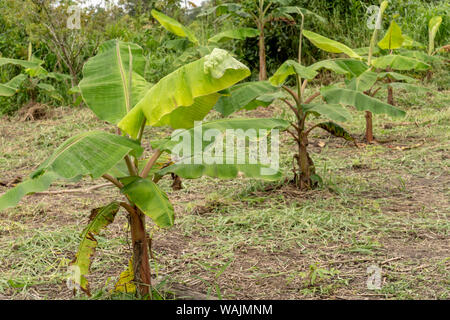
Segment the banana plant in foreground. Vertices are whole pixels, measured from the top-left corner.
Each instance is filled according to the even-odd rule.
[[[350,105],[361,111],[365,110],[377,113],[386,113],[393,116],[402,116],[406,113],[377,99],[368,96],[353,88],[344,88],[337,86],[325,87],[308,97],[305,97],[305,90],[309,81],[314,79],[318,74],[318,70],[325,68],[339,74],[354,77],[358,76],[365,72],[368,68],[365,63],[357,59],[346,59],[324,60],[307,67],[301,64],[301,46],[303,35],[314,36],[314,43],[325,44],[329,50],[336,52],[344,52],[353,57],[359,57],[354,51],[346,46],[332,41],[330,42],[325,38],[303,29],[303,14],[302,17],[298,61],[290,60],[283,63],[268,81],[254,82],[239,84],[229,89],[231,95],[221,97],[214,108],[226,116],[243,108],[250,110],[260,106],[270,105],[276,99],[280,100],[291,110],[295,117],[287,131],[295,140],[297,147],[297,152],[294,156],[293,166],[294,176],[293,182],[301,189],[307,189],[315,187],[321,179],[316,173],[313,161],[309,155],[307,147],[309,133],[316,128],[320,128],[335,136],[355,143],[354,139],[347,131],[334,121],[343,122],[351,119],[351,115],[344,105]],[[307,121],[310,115],[320,116],[332,121],[319,122],[307,127]],[[291,88],[284,84],[288,76],[294,76],[296,83],[296,88]],[[314,102],[318,97],[322,97],[323,101]]]
[[[70,267],[72,272],[69,281],[74,287],[90,294],[87,278],[93,254],[97,245],[96,235],[113,222],[121,207],[126,211],[129,222],[133,249],[128,268],[121,275],[116,286],[117,291],[136,292],[151,299],[151,276],[149,260],[149,237],[146,231],[146,217],[150,218],[157,227],[164,228],[174,225],[174,209],[166,194],[157,184],[164,175],[174,173],[186,179],[198,178],[203,175],[231,179],[243,174],[249,177],[268,179],[279,179],[280,171],[274,171],[269,175],[262,175],[260,170],[267,166],[259,163],[248,164],[222,163],[181,163],[167,156],[176,146],[173,139],[154,141],[153,153],[148,159],[142,158],[144,151],[142,144],[145,125],[155,127],[167,125],[177,130],[175,135],[193,137],[199,125],[193,127],[195,121],[202,120],[221,96],[220,92],[249,76],[250,70],[224,50],[216,49],[209,55],[182,67],[163,78],[153,86],[143,78],[145,62],[142,48],[135,44],[112,40],[101,45],[97,54],[86,63],[83,69],[83,78],[79,86],[84,101],[100,120],[116,126],[116,133],[95,131],[79,134],[69,139],[56,149],[54,153],[31,174],[29,179],[9,190],[0,197],[0,210],[16,206],[24,195],[45,191],[54,182],[61,179],[73,181],[85,176],[105,179],[120,190],[122,198],[92,210],[88,224],[82,233],[78,251]],[[274,119],[236,119],[226,121],[222,120],[203,123],[200,127],[212,129],[220,134],[231,128],[285,129],[289,124],[285,121]],[[194,156],[201,153],[215,141],[200,138],[201,144],[195,146]]]

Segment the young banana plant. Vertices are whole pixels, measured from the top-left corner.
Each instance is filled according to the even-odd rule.
[[[192,47],[187,49],[179,58],[180,62],[184,62],[195,57],[203,56],[211,52],[215,48],[228,41],[233,40],[246,40],[244,39],[258,36],[258,30],[251,28],[238,28],[225,31],[217,34],[205,41],[196,36],[194,31],[178,22],[178,21],[156,10],[152,10],[151,13],[154,18],[168,31],[184,39],[173,40],[169,43],[173,47],[177,47],[181,49],[180,45],[184,45],[184,41],[187,40]]]
[[[250,18],[255,26],[257,27],[256,34],[259,39],[258,45],[259,53],[259,80],[262,81],[267,79],[266,55],[265,36],[266,25],[270,22],[281,19],[295,24],[295,19],[293,18],[292,14],[310,15],[316,20],[324,24],[327,20],[312,11],[296,6],[290,6],[289,3],[293,1],[279,0],[257,0],[257,1],[245,3],[223,3],[208,10],[204,13],[205,15],[213,13],[225,16],[232,15],[241,18]]]
[[[144,80],[145,58],[141,47],[135,44],[112,40],[101,45],[96,56],[88,60],[83,69],[83,78],[79,85],[84,102],[100,120],[116,126],[116,134],[105,131],[86,132],[75,136],[65,142],[23,182],[0,196],[0,211],[17,205],[23,196],[46,190],[56,179],[75,180],[88,175],[94,179],[103,178],[120,190],[122,198],[92,210],[89,222],[82,234],[77,254],[71,264],[70,283],[90,295],[87,278],[93,253],[97,245],[96,235],[113,221],[120,208],[125,210],[129,221],[133,250],[128,269],[121,274],[115,290],[131,292],[135,291],[142,296],[151,297],[151,276],[149,260],[149,237],[146,230],[146,218],[150,218],[156,226],[163,228],[174,225],[174,209],[166,194],[157,184],[164,175],[174,173],[186,179],[198,178],[203,175],[228,179],[243,175],[250,177],[268,179],[277,179],[281,176],[279,170],[273,170],[268,174],[261,174],[262,169],[269,167],[258,162],[249,164],[232,162],[191,162],[168,159],[167,155],[176,149],[178,137],[187,137],[188,143],[183,145],[193,145],[193,153],[184,157],[196,157],[216,142],[201,136],[198,144],[198,129],[213,129],[217,138],[228,129],[260,128],[266,130],[286,128],[290,123],[276,119],[241,119],[213,121],[194,126],[195,121],[201,121],[213,107],[221,95],[221,91],[251,75],[249,69],[224,50],[216,49],[210,54],[178,69],[153,85]],[[152,155],[146,159],[142,158],[144,150],[142,143],[145,125],[154,127],[169,126],[177,130],[171,139],[153,142]]]
[[[50,84],[41,81],[51,78],[60,81],[67,79],[71,79],[71,77],[67,75],[55,72],[49,72],[42,67],[43,61],[36,58],[31,55],[28,60],[12,59],[0,57],[0,66],[11,64],[23,67],[25,71],[16,76],[6,83],[0,85],[0,96],[10,97],[16,94],[26,82],[25,90],[27,91],[32,102],[36,102],[38,91],[41,91],[52,98],[60,101],[64,100],[54,87]]]
[[[343,44],[310,31],[304,32],[306,38],[319,48],[330,53],[341,53],[347,55],[352,61],[352,66],[358,66],[357,69],[340,70],[336,69],[336,63],[340,63],[349,59],[335,59],[318,62],[316,65],[324,65],[324,68],[331,69],[336,72],[346,75],[346,80],[344,84],[347,90],[353,90],[373,98],[382,87],[388,89],[388,104],[379,105],[374,109],[370,105],[357,107],[357,109],[365,111],[366,125],[365,139],[369,144],[374,140],[372,119],[374,113],[384,113],[392,117],[404,115],[404,112],[394,107],[393,88],[402,88],[402,89],[419,91],[423,90],[421,87],[412,85],[418,80],[395,71],[424,71],[429,69],[430,65],[413,57],[404,56],[397,54],[393,54],[393,50],[399,47],[403,41],[402,35],[396,23],[393,22],[383,38],[378,44],[379,50],[375,46],[377,39],[378,30],[375,29],[369,49],[363,48],[354,50]],[[348,103],[347,99],[343,96],[332,96],[328,94],[324,94],[324,98],[330,103]],[[387,5],[387,1],[383,1],[380,11],[379,22]],[[388,54],[378,56],[374,59],[374,55],[383,51],[389,50]],[[364,54],[368,54],[367,58]],[[377,87],[381,81],[381,85]]]
[[[370,68],[359,59],[346,59],[324,60],[307,67],[301,64],[301,47],[303,35],[307,36],[314,44],[322,46],[334,52],[344,52],[352,58],[360,57],[355,52],[346,46],[330,40],[309,31],[303,30],[303,14],[302,17],[298,61],[291,60],[285,61],[268,81],[239,84],[230,89],[230,95],[221,97],[214,108],[226,116],[243,108],[251,110],[257,107],[271,104],[274,100],[279,99],[292,111],[295,117],[291,124],[291,129],[287,130],[297,144],[297,153],[294,157],[294,182],[301,189],[313,188],[321,178],[316,174],[313,161],[309,155],[308,148],[308,137],[311,131],[316,128],[321,128],[333,135],[354,142],[353,137],[339,125],[332,121],[344,122],[351,119],[351,115],[344,105],[354,106],[358,110],[365,110],[377,113],[385,113],[395,116],[403,116],[405,113],[379,100],[364,94],[355,88],[334,86],[322,88],[311,96],[305,97],[305,91],[308,81],[312,80],[317,76],[320,69],[327,69],[337,73],[346,75],[350,78],[359,76]],[[331,120],[307,126],[307,120],[310,115],[320,116]],[[290,88],[284,84],[288,76],[295,76],[296,88]],[[320,96],[324,101],[313,102]]]

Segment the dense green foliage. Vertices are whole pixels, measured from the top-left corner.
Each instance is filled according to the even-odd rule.
[[[121,6],[108,8],[87,6],[83,8],[81,16],[81,30],[68,30],[65,26],[68,15],[67,10],[72,1],[59,1],[63,4],[56,8],[41,4],[41,0],[29,0],[21,1],[5,0],[0,3],[0,57],[27,59],[27,43],[32,43],[35,56],[44,61],[43,67],[50,72],[58,72],[72,75],[73,81],[49,81],[58,90],[63,102],[46,95],[39,94],[37,101],[51,105],[72,105],[75,100],[67,91],[81,79],[81,68],[85,61],[95,53],[100,43],[112,39],[118,39],[129,42],[139,43],[143,48],[145,56],[149,57],[145,72],[145,79],[151,83],[168,74],[183,64],[197,58],[183,53],[193,44],[161,29],[160,25],[151,15],[151,9],[160,10],[193,30],[201,43],[221,32],[239,27],[255,28],[250,16],[208,15],[202,14],[212,7],[230,1],[204,1],[203,6],[186,11],[180,2],[144,1],[121,0]],[[305,29],[324,35],[333,35],[333,39],[353,48],[365,47],[370,40],[372,31],[365,26],[368,18],[367,8],[373,4],[378,4],[377,0],[367,1],[284,0],[274,2],[274,9],[278,6],[298,6],[308,9],[325,18],[326,24],[314,19],[305,19]],[[447,1],[394,0],[386,11],[383,29],[387,29],[390,21],[394,17],[404,33],[420,43],[428,44],[428,21],[434,16],[440,15],[443,19],[441,26],[435,37],[436,49],[449,43],[450,22],[449,18],[450,6]],[[270,20],[265,30],[265,38],[268,75],[272,74],[282,62],[295,56],[298,48],[298,36],[299,23],[281,16]],[[241,41],[230,41],[221,45],[225,49],[233,51],[238,58],[251,68],[255,78],[258,72],[258,36]],[[0,113],[11,113],[29,100],[29,92],[21,89],[15,97],[0,98]],[[302,61],[307,65],[327,57],[327,53],[319,49],[309,42],[304,42]],[[74,50],[72,58],[65,59],[61,49],[45,25],[54,25],[58,39],[68,49],[79,46],[79,51]],[[20,73],[20,69],[15,66],[2,66],[0,70],[0,83],[4,83]],[[253,10],[256,5],[254,0],[238,1],[249,10]]]

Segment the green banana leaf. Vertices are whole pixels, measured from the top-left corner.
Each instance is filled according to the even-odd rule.
[[[324,123],[320,123],[316,126],[326,131],[336,137],[342,138],[348,141],[353,141],[355,140],[344,128],[333,122],[322,122]]]
[[[236,40],[245,40],[246,38],[250,38],[259,36],[259,32],[257,29],[251,28],[237,28],[239,29],[234,29],[225,31],[218,34],[208,39],[208,42],[218,43],[222,43],[231,40],[235,39]]]
[[[180,23],[172,18],[169,17],[158,11],[153,9],[151,12],[152,16],[167,30],[172,33],[178,36],[187,38],[192,42],[197,45],[199,42],[192,31],[188,28],[184,26]]]
[[[27,76],[23,74],[19,74],[13,78],[8,82],[3,84],[0,84],[0,96],[4,96],[8,97],[12,96],[17,92],[20,87],[20,86],[27,78]]]
[[[312,70],[317,71],[323,68],[334,72],[338,74],[342,74],[347,75],[350,77],[356,77],[360,75],[370,67],[364,62],[359,60],[346,58],[344,59],[335,59],[323,60],[313,64],[307,67]]]
[[[347,46],[339,42],[330,39],[308,30],[304,30],[303,35],[317,47],[325,51],[333,53],[343,53],[352,58],[362,59],[357,53]]]
[[[304,112],[309,113],[315,114],[317,116],[321,115],[332,120],[344,122],[350,120],[352,117],[349,111],[340,104],[336,104],[314,103],[304,104],[302,106]]]
[[[162,79],[150,89],[142,100],[119,122],[118,126],[133,137],[136,137],[143,121],[152,126],[161,126],[168,125],[175,129],[193,127],[194,121],[201,120],[213,108],[220,96],[219,91],[226,89],[250,75],[250,70],[224,50],[215,48],[211,54],[180,68]]]
[[[184,130],[178,130],[174,132],[171,138],[152,142],[152,148],[171,153],[175,151],[180,142],[187,142],[183,139],[188,139],[187,143],[190,148],[190,155],[204,150],[215,142],[203,139],[203,136],[197,136],[209,130],[213,130],[221,134],[225,134],[227,130],[242,130],[242,132],[247,132],[247,130],[255,130],[257,136],[260,130],[267,130],[266,134],[268,134],[271,130],[276,129],[283,131],[290,126],[290,122],[280,119],[273,119],[267,118],[255,119],[236,118],[232,119],[223,119],[207,122],[190,129]],[[198,139],[202,142],[197,147],[195,139]]]
[[[378,46],[382,49],[392,50],[396,49],[401,48],[404,41],[404,37],[402,33],[401,29],[395,21],[392,21],[383,39],[378,42]]]
[[[16,59],[4,58],[0,57],[0,66],[2,66],[8,64],[12,64],[21,66],[25,68],[35,68],[39,66],[39,65],[37,62],[24,60]]]
[[[114,221],[116,215],[120,207],[117,202],[113,202],[108,205],[94,210],[89,218],[89,223],[83,231],[81,235],[81,242],[74,260],[71,262],[69,267],[72,272],[69,278],[69,281],[84,292],[90,296],[89,283],[85,276],[90,273],[89,272],[91,264],[91,259],[95,252],[97,245],[97,241],[94,237],[99,234],[101,230],[105,228]]]
[[[118,40],[111,40],[104,43],[100,46],[98,54],[89,60],[83,67],[83,79],[80,81],[79,86],[83,99],[88,107],[102,120],[107,121],[113,124],[117,124],[133,107],[145,94],[151,86],[144,78],[144,73],[146,61],[143,52],[142,48],[135,44],[123,42]],[[130,88],[130,59],[132,68],[131,83]]]
[[[428,55],[432,55],[433,53],[435,44],[434,43],[435,37],[441,24],[443,19],[442,18],[441,16],[435,16],[430,19],[428,27],[429,27],[429,38]]]
[[[55,151],[52,156],[40,165],[30,176],[31,179],[27,180],[8,191],[0,197],[0,211],[9,207],[15,206],[24,195],[36,192],[41,192],[48,188],[52,182],[58,179],[74,179],[83,175],[90,175],[95,179],[101,176],[112,168],[129,153],[132,153],[138,157],[142,154],[143,150],[139,144],[125,137],[116,135],[101,131],[94,131],[77,135],[69,139],[59,147]]]
[[[412,38],[407,35],[404,34],[403,36],[404,40],[402,46],[406,48],[410,48],[415,47],[423,49],[427,47],[425,45],[421,43],[416,41]]]
[[[378,77],[377,73],[373,72],[374,71],[367,70],[361,74],[357,77],[355,77],[348,81],[346,85],[349,89],[363,92],[371,89],[377,81]]]
[[[232,179],[238,177],[239,175],[243,175],[248,178],[252,178],[273,181],[279,180],[282,176],[280,170],[272,168],[268,165],[259,163],[255,164],[250,164],[246,163],[242,164],[237,164],[237,157],[228,158],[224,156],[223,160],[224,164],[219,164],[215,163],[211,164],[192,164],[176,163],[157,172],[157,175],[163,176],[169,173],[173,173],[185,179],[196,179],[202,176],[208,176],[213,178],[226,179]],[[226,164],[228,163],[234,163],[232,164]]]
[[[374,67],[383,69],[390,68],[394,70],[409,71],[409,70],[424,71],[430,69],[431,67],[430,65],[416,59],[408,57],[397,55],[387,55],[375,59],[371,62]]]
[[[394,72],[380,72],[382,73],[378,73],[377,76],[378,80],[382,79],[387,78],[398,81],[404,81],[408,83],[414,83],[418,81],[418,80],[408,76]]]
[[[406,113],[402,110],[396,108],[392,106],[377,99],[370,97],[359,91],[349,89],[332,87],[325,87],[321,89],[321,94],[328,103],[335,104],[339,103],[341,104],[354,106],[357,110],[362,111],[369,111],[375,114],[386,114],[391,117],[403,117]]]
[[[127,196],[142,212],[148,216],[160,227],[169,227],[173,225],[174,221],[174,209],[170,202],[166,193],[156,184],[151,180],[138,177],[128,177],[127,182],[121,190],[121,192]],[[124,180],[120,181],[124,183]]]
[[[300,7],[296,6],[283,6],[285,7],[280,7],[275,9],[270,13],[270,17],[272,18],[281,17],[285,17],[291,20],[295,21],[291,14],[300,14],[312,16],[315,20],[315,21],[319,21],[321,23],[326,23],[326,19],[323,17],[305,8]]]
[[[249,104],[259,97],[265,94],[275,92],[279,90],[279,88],[271,85],[268,81],[260,81],[256,82],[249,82],[235,85],[229,89],[229,94],[221,96],[214,107],[214,110],[220,112],[223,116],[227,116],[237,111],[247,107]]]
[[[317,72],[307,67],[303,66],[297,62],[293,60],[287,60],[279,67],[275,73],[269,80],[271,84],[275,86],[279,86],[283,84],[289,76],[295,74],[305,79],[313,79],[317,76]]]

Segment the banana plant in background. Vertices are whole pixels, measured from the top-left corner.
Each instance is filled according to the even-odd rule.
[[[383,88],[387,89],[388,93],[387,101],[389,105],[394,105],[393,88],[399,88],[409,90],[420,91],[425,89],[413,84],[418,80],[398,72],[409,71],[425,71],[429,69],[430,65],[416,58],[398,54],[394,54],[394,50],[400,48],[404,40],[400,29],[397,24],[393,21],[382,40],[378,42],[378,49],[376,49],[378,30],[374,30],[368,50],[364,49],[352,49],[343,44],[310,31],[304,31],[305,37],[316,46],[325,51],[332,53],[342,53],[353,59],[359,63],[364,72],[358,73],[354,72],[348,73],[344,85],[346,89],[356,91],[372,98]],[[372,143],[375,139],[373,133],[373,111],[364,108],[366,121],[365,139],[368,143]],[[343,96],[335,97],[325,94],[324,97],[329,103],[347,103],[347,99]],[[399,109],[385,108],[385,113],[391,116],[395,116],[399,114]],[[387,0],[381,3],[379,22],[381,20],[384,12],[388,4]],[[338,61],[339,59],[328,60],[331,61]]]
[[[317,21],[324,23],[326,20],[319,15],[307,9],[296,6],[290,6],[291,1],[287,0],[259,0],[248,2],[252,4],[246,6],[239,3],[227,3],[221,4],[206,11],[205,14],[216,13],[217,16],[225,16],[232,15],[238,17],[251,18],[257,29],[257,34],[259,37],[258,49],[259,47],[259,80],[262,81],[267,79],[266,57],[265,38],[265,29],[268,22],[280,19],[286,19],[290,22],[295,23],[296,20],[293,18],[292,14],[312,15]]]
[[[28,94],[33,105],[36,101],[39,90],[43,92],[50,97],[59,101],[64,100],[58,92],[51,84],[45,83],[42,80],[50,79],[54,79],[58,81],[62,81],[67,79],[71,79],[71,77],[67,75],[55,72],[49,72],[42,67],[44,61],[40,60],[33,56],[31,51],[32,49],[30,44],[28,52],[28,60],[12,59],[0,57],[0,66],[10,64],[20,66],[24,68],[24,72],[16,76],[6,83],[0,85],[0,96],[10,97],[16,94],[23,85],[25,90]]]
[[[185,49],[186,45],[186,41],[191,45],[179,59],[182,63],[193,57],[200,57],[210,53],[213,49],[230,40],[244,40],[247,38],[259,36],[258,30],[251,28],[238,28],[224,31],[210,38],[204,43],[196,36],[194,31],[172,18],[156,10],[152,10],[151,13],[154,18],[168,31],[184,39],[171,40],[167,42],[166,45],[172,48],[181,49]]]
[[[117,291],[135,292],[151,299],[151,276],[149,260],[149,237],[146,231],[146,217],[150,218],[157,227],[165,228],[174,225],[174,209],[166,194],[157,184],[164,175],[174,173],[189,180],[205,175],[213,177],[230,179],[242,175],[255,178],[280,179],[280,171],[274,171],[269,175],[263,175],[260,169],[267,168],[267,164],[203,163],[187,164],[167,156],[177,146],[173,139],[153,141],[152,155],[147,158],[142,157],[144,150],[142,143],[145,126],[168,126],[179,130],[175,136],[186,136],[193,139],[198,129],[212,129],[221,134],[228,129],[260,128],[265,130],[278,129],[284,130],[290,123],[276,119],[240,119],[212,121],[193,127],[195,121],[200,120],[212,109],[224,90],[250,75],[249,69],[223,50],[216,49],[210,54],[178,69],[153,85],[144,80],[145,58],[141,47],[135,44],[112,40],[101,45],[97,55],[87,61],[83,69],[83,80],[78,84],[84,101],[100,120],[116,126],[115,133],[104,131],[95,131],[79,134],[69,139],[56,149],[54,153],[32,173],[29,178],[0,197],[0,211],[17,205],[23,196],[46,190],[54,181],[63,179],[73,181],[87,175],[94,179],[103,178],[120,190],[122,198],[92,210],[89,222],[81,235],[81,241],[75,258],[71,263],[70,283],[90,295],[89,286],[86,278],[97,243],[95,236],[112,223],[120,208],[125,209],[129,221],[133,250],[128,267],[121,275],[116,286]],[[193,144],[193,158],[208,149],[215,141],[203,139],[199,145]]]
[[[305,92],[308,82],[317,76],[320,69],[327,69],[336,73],[345,75],[350,78],[359,76],[369,69],[365,62],[355,59],[340,59],[320,61],[308,67],[301,65],[302,41],[303,35],[313,38],[314,43],[327,45],[328,50],[335,52],[345,52],[350,56],[359,57],[354,51],[346,46],[326,39],[303,29],[303,13],[300,34],[298,61],[290,60],[283,63],[269,80],[239,84],[229,89],[230,95],[221,97],[214,108],[225,116],[244,108],[250,110],[260,106],[267,106],[277,99],[282,101],[293,114],[295,119],[291,123],[291,128],[286,130],[294,139],[297,146],[297,152],[294,156],[293,166],[294,176],[293,181],[299,189],[310,189],[318,185],[321,179],[316,173],[314,163],[310,156],[307,148],[308,144],[308,137],[312,130],[320,128],[337,137],[343,138],[356,144],[353,137],[343,128],[333,121],[343,122],[351,119],[351,115],[344,105],[350,105],[361,111],[367,110],[378,114],[382,113],[397,117],[404,116],[405,112],[372,97],[367,96],[354,88],[343,88],[338,86],[324,87],[310,96],[305,98]],[[323,117],[328,120],[307,126],[307,121],[310,115]],[[284,84],[289,76],[294,76],[297,86],[293,89]],[[322,97],[323,101],[314,102],[317,97]]]

